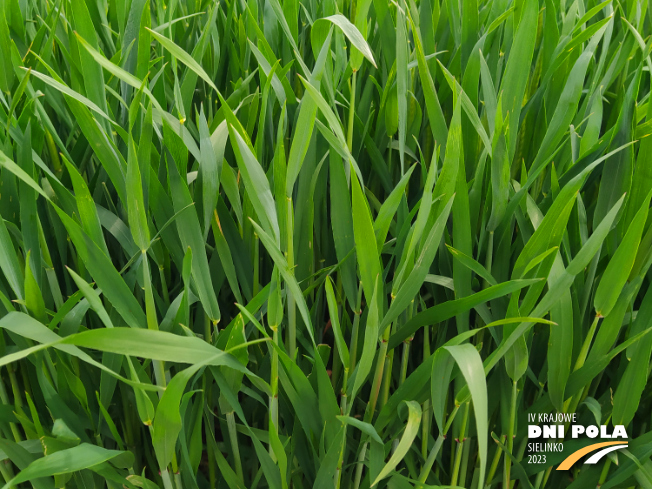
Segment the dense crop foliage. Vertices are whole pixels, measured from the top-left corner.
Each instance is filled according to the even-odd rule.
[[[652,344],[652,290],[648,274],[652,259],[652,218],[648,218],[652,186],[651,17],[647,1],[543,0],[220,0],[2,0],[0,12],[0,474],[9,487],[66,488],[397,488],[447,486],[484,489],[652,487],[651,390],[646,388]],[[565,440],[565,453],[548,453],[544,463],[528,463],[527,413],[575,413],[584,424],[626,425],[630,445],[599,464],[554,471],[565,456],[588,440]]]

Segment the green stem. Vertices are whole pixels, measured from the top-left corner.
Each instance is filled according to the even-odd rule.
[[[389,397],[389,393],[390,389],[393,365],[394,349],[393,349],[386,354],[386,355],[382,388],[379,405],[379,412],[383,408],[387,401]]]
[[[342,362],[339,356],[333,350],[333,355],[331,375],[331,381],[333,392],[337,392],[337,383],[339,378],[340,372],[343,366]]]
[[[10,404],[3,381],[0,377],[0,399],[4,405],[8,405]],[[15,440],[18,444],[18,442],[22,441],[22,437],[18,428],[16,424],[12,422],[9,422],[10,428]]]
[[[458,483],[462,487],[466,487],[466,478],[468,471],[468,463],[471,443],[461,443],[462,449],[462,462],[460,472],[460,477]]]
[[[410,347],[412,341],[414,337],[414,334],[405,340],[403,347],[399,380],[399,387],[402,385],[406,378]],[[414,300],[412,300],[407,309],[407,316],[406,321],[408,321],[412,318],[412,314],[414,306]]]
[[[551,465],[546,471],[542,484],[540,489],[544,489],[547,482],[552,471],[553,467]]]
[[[358,458],[355,477],[353,487],[353,489],[359,489],[362,476],[362,472],[364,465],[363,463],[365,458],[367,447],[368,442],[365,442],[363,445]]]
[[[210,318],[205,312],[204,315],[204,338],[206,342],[212,344],[211,322]]]
[[[456,486],[458,481],[459,475],[459,471],[461,462],[463,447],[466,434],[466,430],[469,412],[469,402],[464,403],[464,411],[458,441],[457,449],[456,449],[454,465],[452,473],[451,482],[451,486]]]
[[[388,163],[387,163],[389,174],[392,175],[393,166],[392,159],[392,139],[391,137],[389,142],[388,157]]]
[[[23,410],[22,409],[23,405],[21,396],[20,392],[21,390],[16,377],[14,368],[11,363],[7,365],[7,369],[9,374],[10,381],[14,398],[14,406],[17,412],[22,414]]]
[[[167,468],[162,468],[161,471],[161,477],[163,481],[164,487],[164,489],[174,489],[173,486],[172,481],[168,472]]]
[[[279,363],[278,352],[276,348],[272,348],[271,370],[270,381],[271,390],[270,405],[270,418],[278,434],[278,365]],[[273,326],[273,342],[278,346],[279,342],[278,333],[278,326]],[[269,451],[273,460],[276,461],[276,456],[274,454],[270,439]]]
[[[344,371],[343,380],[341,391],[340,405],[341,413],[342,415],[347,414],[347,402],[348,400],[346,390],[347,392],[347,388],[349,371],[348,367],[344,367]]]
[[[346,424],[343,428],[344,430],[344,434],[342,440],[338,463],[336,470],[336,480],[335,489],[340,489],[343,463],[346,446],[346,432],[347,428]],[[344,399],[343,403],[345,406],[346,402],[346,398],[344,393],[343,399]],[[345,370],[345,380],[348,373],[347,369]],[[343,414],[346,411],[342,411]]]
[[[151,279],[149,271],[149,265],[146,250],[142,250],[142,261],[143,279],[145,296],[146,316],[148,329],[157,331],[159,329],[157,319],[155,306],[152,289]],[[157,360],[153,360],[153,364],[156,383],[159,387],[165,388],[167,383],[166,381],[163,361]],[[164,395],[160,391],[159,396]]]
[[[362,286],[360,282],[358,289],[358,292],[356,304],[356,309],[354,312],[354,319],[352,327],[351,343],[350,354],[350,360],[349,371],[353,372],[354,368],[355,369],[357,357],[358,340],[359,332],[359,325],[361,313],[362,290]]]
[[[520,461],[521,460],[523,459],[523,455],[524,455],[527,444],[528,439],[527,438],[523,438],[519,447],[517,451],[516,452],[516,459]]]
[[[516,410],[516,406],[518,394],[517,381],[513,381],[511,404],[510,411],[510,418],[506,443],[506,445],[511,455],[513,452],[513,443],[515,424]],[[504,460],[505,462],[504,471],[505,475],[503,483],[504,489],[510,489],[511,465],[511,459],[506,456]]]
[[[599,320],[602,316],[596,315],[583,344],[575,364],[573,372],[579,370],[584,364],[588,355],[589,349],[596,331]],[[566,412],[574,412],[581,401],[587,394],[590,387],[590,382],[589,385],[585,386],[580,393],[567,400],[564,406]],[[565,423],[566,429],[570,423]]]
[[[603,485],[608,475],[611,463],[611,459],[607,458],[607,459],[604,466],[598,483],[598,487]]]
[[[583,344],[574,367],[574,371],[576,371],[583,366],[586,360],[590,346],[596,331],[599,320],[602,316],[596,315]]]
[[[255,297],[258,293],[260,287],[259,286],[260,250],[259,251],[260,244],[260,240],[257,234],[254,233],[254,246],[253,269],[253,296]]]
[[[385,358],[387,353],[389,336],[390,336],[390,327],[387,327],[383,333],[381,345],[379,351],[369,400],[365,414],[364,421],[368,423],[372,420],[379,394],[385,363]]]
[[[494,231],[489,232],[487,248],[486,254],[485,267],[489,273],[491,273],[493,257],[493,249],[494,235]]]
[[[404,342],[401,362],[401,366],[399,382],[399,386],[401,386],[405,380],[407,375],[407,369],[408,363],[409,353],[411,342],[411,340]]]
[[[429,399],[424,402],[423,408],[422,435],[422,455],[425,460],[427,455],[428,441],[428,434],[430,431],[430,423],[432,418],[430,401]],[[430,356],[430,334],[429,327],[427,326],[422,330],[424,331],[423,346],[423,361],[425,362]]]
[[[425,483],[428,476],[431,471],[432,467],[441,448],[445,439],[445,434],[440,433],[424,464],[420,473],[419,479],[420,485],[416,485],[417,489],[421,487]]]
[[[4,480],[5,484],[9,482],[13,477],[10,464],[5,464],[5,462],[4,461],[0,461],[0,474]]]
[[[454,409],[449,416],[442,432],[441,431],[423,466],[419,476],[419,481],[421,485],[416,485],[417,489],[426,482],[427,478],[431,471],[433,465],[446,437],[446,435],[458,411],[460,406],[456,405]]]
[[[204,414],[205,420],[204,425],[208,463],[209,482],[211,487],[216,487],[217,481],[216,473],[217,465],[214,452],[214,445],[210,441],[214,436],[214,419],[212,416],[208,416],[208,412],[212,413],[210,408],[212,399],[212,383],[209,376],[203,376],[202,381],[205,393],[206,405],[204,408]]]
[[[351,78],[350,97],[350,102],[348,122],[347,143],[348,149],[351,153],[352,149],[353,129],[354,125],[355,103],[356,85],[356,78],[357,72],[353,71]]]
[[[51,134],[46,129],[45,136],[46,142],[55,174],[59,177],[62,175],[63,169],[57,150],[56,145]]]
[[[490,488],[490,483],[493,479],[498,468],[500,460],[502,453],[502,449],[498,446],[496,446],[496,451],[486,478],[485,488]]]
[[[423,414],[422,419],[422,439],[421,454],[424,459],[428,456],[428,436],[430,428],[431,410],[430,404],[430,400],[428,398],[423,404],[422,410]]]
[[[289,357],[293,360],[295,357],[296,345],[296,310],[294,296],[288,291],[287,297],[288,317],[288,334],[286,343]],[[294,274],[294,261],[293,238],[293,211],[292,198],[288,196],[287,201],[287,262],[292,274]]]
[[[159,266],[159,275],[161,283],[161,287],[164,303],[169,307],[170,304],[169,293],[165,276],[165,270],[163,266]]]
[[[389,393],[391,385],[392,378],[393,364],[394,354],[395,350],[393,348],[387,355],[385,368],[383,385],[382,394],[380,399],[379,410],[383,408],[387,401],[389,397]],[[395,331],[396,323],[394,323],[389,328],[390,332],[390,336]]]
[[[158,324],[154,299],[152,290],[152,286],[148,259],[147,254],[147,250],[142,250],[142,261],[143,279],[145,296],[146,316],[148,329],[158,331]],[[159,360],[153,360],[153,364],[155,376],[156,384],[164,389],[167,385],[165,373],[164,362]],[[162,477],[167,489],[167,484],[173,485],[166,467],[160,467]],[[178,468],[177,464],[176,453],[173,453],[171,464],[175,477],[175,481],[178,477]],[[181,482],[179,477],[177,489],[181,489]],[[159,396],[163,397],[163,392],[159,392]]]
[[[182,489],[183,487],[181,477],[179,471],[175,470],[174,475],[174,480],[176,487],[176,489]]]
[[[234,412],[232,411],[226,414],[227,424],[231,446],[235,463],[236,473],[241,483],[244,483],[244,478],[237,437],[237,432]]]

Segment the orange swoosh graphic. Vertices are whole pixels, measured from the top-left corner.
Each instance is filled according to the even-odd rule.
[[[575,462],[576,462],[583,456],[600,448],[613,445],[623,444],[627,444],[627,442],[619,441],[615,441],[613,442],[605,442],[593,444],[585,447],[575,452],[570,455],[558,466],[556,470],[567,470],[571,468]]]

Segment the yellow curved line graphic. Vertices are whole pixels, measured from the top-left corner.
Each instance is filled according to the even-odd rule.
[[[627,444],[627,442],[619,441],[615,441],[613,442],[605,442],[593,444],[585,447],[575,452],[570,455],[558,466],[556,470],[567,470],[571,468],[581,457],[600,448],[613,445],[623,444]]]

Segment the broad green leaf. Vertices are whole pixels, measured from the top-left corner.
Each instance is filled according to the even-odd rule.
[[[396,67],[397,89],[398,121],[399,147],[399,154],[401,173],[403,175],[405,168],[405,150],[407,123],[407,106],[408,102],[407,95],[407,87],[408,71],[407,67],[408,59],[408,41],[405,12],[402,8],[398,8],[396,15],[397,32],[396,35]]]
[[[193,253],[192,274],[203,308],[213,322],[217,323],[221,316],[210,274],[204,241],[197,213],[192,211],[185,214],[184,219],[176,219],[176,225],[183,248],[191,248]],[[167,165],[170,179],[170,185],[175,212],[179,212],[184,208],[192,204],[192,199],[187,186],[180,176],[173,161]]]
[[[372,51],[357,27],[353,24],[344,16],[340,14],[336,14],[316,21],[319,22],[328,21],[339,27],[356,49],[364,55],[374,67],[376,67],[376,63],[374,59]]]
[[[588,66],[592,59],[598,44],[604,34],[606,28],[605,24],[593,37],[576,62],[569,74],[566,83],[555,108],[555,111],[549,124],[548,129],[535,159],[532,164],[531,169],[537,169],[549,156],[552,148],[556,148],[564,135],[576,112],[580,99]]]
[[[404,194],[415,166],[413,165],[404,175],[383,203],[378,213],[374,222],[374,230],[376,234],[376,240],[379,252],[381,251],[393,220]],[[433,177],[437,165],[431,165]],[[425,194],[423,198],[429,198]],[[423,200],[421,205],[425,207]],[[424,193],[427,192],[427,185]]]
[[[217,92],[219,91],[210,77],[201,66],[194,58],[170,39],[146,27],[152,37],[153,37],[174,56],[200,77],[212,88]]]
[[[326,288],[326,294],[330,319],[333,330],[338,351],[343,365],[348,366],[349,364],[349,352],[341,330],[337,305],[337,302],[330,277],[327,277],[325,284]]]
[[[97,208],[87,185],[85,181],[76,168],[64,155],[62,159],[66,165],[74,188],[77,207],[84,232],[100,247],[106,256],[110,256],[101,228],[100,219],[98,215]]]
[[[453,246],[446,245],[448,249],[455,259],[459,261],[477,274],[488,282],[491,286],[497,285],[496,281],[486,269],[486,268],[479,263],[471,257],[468,256],[452,247]]]
[[[528,79],[529,71],[522,68],[531,65],[536,40],[532,33],[537,31],[538,2],[531,0],[525,0],[523,4],[520,21],[514,35],[511,49],[503,75],[500,89],[503,99],[503,112],[509,116],[509,128],[518,128],[522,104]],[[515,153],[517,138],[510,136],[508,150],[508,159],[511,160]]]
[[[129,452],[110,450],[83,442],[79,446],[59,451],[48,456],[35,460],[4,485],[2,489],[9,489],[23,482],[42,477],[65,474],[96,466],[104,462],[110,461],[121,466],[130,466],[133,462],[133,455]]]
[[[487,405],[487,390],[486,381],[481,369],[482,361],[476,349],[470,343],[465,345],[447,346],[446,349],[455,360],[461,371],[466,381],[470,391],[474,406],[474,410],[480,455],[480,470],[479,485],[483,486],[487,461],[488,416]]]
[[[161,469],[165,469],[170,463],[174,456],[177,439],[182,429],[182,420],[179,411],[179,406],[187,383],[202,365],[202,363],[197,363],[176,374],[166,387],[165,391],[159,402],[153,422],[152,427],[152,443]]]
[[[102,67],[95,62],[89,53],[84,50],[79,50],[79,59],[83,76],[85,91],[89,98],[100,108],[105,112],[107,111],[107,100],[105,88],[104,77]],[[76,38],[82,38],[90,44],[93,48],[98,49],[98,45],[97,34],[86,2],[79,0],[70,1],[72,26],[76,34]],[[105,123],[105,130],[109,126]]]
[[[370,436],[373,439],[379,443],[382,443],[382,440],[372,425],[351,417],[349,416],[336,416],[343,424],[347,424],[353,426],[357,428],[365,434]]]
[[[220,158],[215,152],[204,113],[202,109],[199,118],[200,146],[201,160],[200,167],[202,187],[202,199],[203,219],[202,221],[205,239],[208,233],[219,195],[220,177],[222,170],[223,154],[223,150]]]
[[[554,305],[550,311],[550,318],[560,325],[550,330],[547,355],[548,361],[548,389],[551,401],[557,409],[563,410],[565,386],[570,374],[573,348],[573,311],[571,293],[567,290],[562,296],[558,304]],[[549,287],[554,287],[564,270],[561,257],[558,253],[548,277]]]
[[[300,107],[295,131],[293,137],[288,158],[285,188],[286,195],[289,199],[292,195],[295,183],[305,158],[312,137],[317,111],[317,103],[313,97],[307,97],[302,100]],[[330,53],[330,46],[332,33],[330,30],[320,51],[310,81],[318,86],[322,76],[327,58]]]
[[[342,440],[346,433],[345,427],[342,426],[334,437],[325,455],[319,464],[319,469],[316,476],[313,488],[316,489],[328,489],[332,487],[335,474],[338,467],[338,462],[342,448]]]
[[[229,132],[239,168],[258,218],[261,222],[263,228],[278,244],[280,234],[275,204],[267,178],[251,149],[233,127],[229,125]]]
[[[329,152],[330,200],[332,212],[339,218],[330,220],[332,230],[336,256],[340,264],[340,273],[342,277],[343,288],[350,306],[355,307],[358,284],[354,251],[355,245],[354,238],[351,199],[349,192],[343,161],[335,152]]]
[[[44,299],[35,277],[30,264],[30,259],[31,251],[28,251],[25,261],[25,303],[27,308],[35,318],[42,322],[47,322]]]
[[[5,225],[4,219],[0,218],[0,268],[17,298],[21,300],[24,296],[24,276],[21,270],[13,243]],[[0,151],[0,158],[5,157]]]
[[[652,336],[646,335],[637,343],[632,346],[633,352],[620,381],[615,390],[613,401],[613,419],[614,425],[619,424],[628,425],[636,414],[647,381],[646,368],[649,362],[652,351]],[[636,319],[631,329],[632,333],[637,334],[650,328],[650,308],[652,304],[652,289],[648,288]]]
[[[446,142],[448,138],[448,130],[432,76],[428,67],[419,31],[412,22],[412,31],[417,34],[414,36],[415,48],[418,64],[419,75],[424,92],[426,108],[433,136],[435,143],[441,145],[442,151],[445,155]]]
[[[372,2],[372,0],[364,0],[356,5],[355,17],[354,21],[355,27],[359,30],[362,37],[366,39],[368,34],[367,29],[367,24],[368,12]],[[363,61],[363,56],[366,56],[360,50],[353,48],[350,57],[350,62],[352,70],[355,72],[359,71]]]
[[[390,459],[386,464],[372,483],[371,487],[375,486],[379,481],[391,474],[398,464],[405,456],[418,432],[422,416],[422,410],[420,405],[414,401],[406,401],[408,412],[408,418],[406,427],[396,449],[393,453]]]
[[[421,287],[429,270],[438,248],[453,204],[454,196],[449,199],[447,204],[441,211],[424,242],[422,250],[415,262],[411,271],[399,290],[382,322],[380,329],[382,331],[404,311],[412,300]]]
[[[648,216],[649,204],[652,194],[652,190],[644,200],[639,210],[632,221],[621,243],[609,262],[602,276],[594,297],[594,305],[597,315],[606,317],[615,305],[619,295],[628,278],[634,262],[643,231],[644,226]]]
[[[12,312],[0,319],[0,328],[4,328],[26,338],[39,342],[40,344],[3,357],[0,361],[2,366],[27,357],[31,354],[49,347],[53,347],[73,356],[77,357],[85,362],[98,368],[112,376],[138,389],[149,390],[159,390],[155,385],[133,382],[123,377],[101,363],[98,362],[78,348],[68,344],[64,344],[64,340],[71,337],[63,338],[51,331],[44,325],[23,313]]]
[[[64,94],[70,97],[89,108],[91,110],[105,119],[111,122],[113,121],[105,112],[93,102],[77,92],[76,92],[63,83],[42,73],[35,71],[31,71],[32,76],[44,82]]]
[[[139,165],[136,159],[136,150],[134,141],[131,137],[129,140],[129,151],[126,181],[129,226],[135,243],[143,251],[148,250],[150,243],[150,234],[146,215],[146,211],[143,194],[143,185]]]
[[[352,403],[371,370],[376,351],[378,345],[380,314],[376,297],[378,290],[380,279],[379,277],[374,283],[374,289],[371,300],[369,301],[370,307],[366,322],[362,353],[355,372],[353,384],[350,395]]]
[[[395,348],[403,341],[411,336],[420,328],[426,325],[442,322],[462,312],[467,311],[476,306],[511,293],[538,282],[538,279],[530,279],[526,280],[514,280],[496,285],[483,290],[470,296],[436,305],[416,315],[402,326],[399,330],[390,337],[389,344],[389,349]]]
[[[235,395],[231,390],[223,376],[215,369],[211,371],[222,392],[227,398],[229,403],[234,409],[239,418],[246,428],[254,445],[255,452],[261,464],[262,469],[265,474],[269,487],[273,489],[281,489],[281,477],[278,468],[274,463],[267,450],[265,450],[258,438],[249,426],[247,422],[241,407]]]
[[[624,195],[610,211],[561,275],[557,282],[557,287],[550,289],[533,310],[531,316],[542,316],[553,307],[570,287],[574,280],[576,275],[583,271],[593,257],[600,249],[618,214],[624,200]],[[530,322],[526,322],[519,325],[489,356],[485,361],[485,372],[489,372],[515,341],[534,325]]]
[[[372,300],[373,293],[371,284],[375,284],[377,279],[380,281],[379,290],[382,290],[383,278],[382,280],[380,259],[376,245],[376,241],[373,226],[373,222],[367,201],[362,192],[356,175],[352,171],[351,176],[352,208],[353,214],[353,227],[356,251],[356,255],[363,289],[368,303]],[[377,294],[375,298],[380,316],[384,308],[382,294]]]
[[[251,221],[257,233],[281,274],[295,300],[309,335],[314,344],[314,336],[312,328],[312,323],[308,309],[300,287],[288,265],[286,260],[271,237],[256,223]]]

